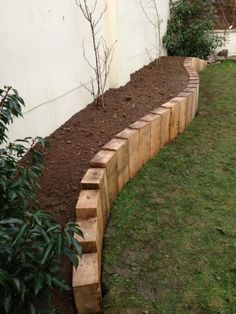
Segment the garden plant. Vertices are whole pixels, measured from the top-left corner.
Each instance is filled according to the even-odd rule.
[[[139,0],[139,3],[144,14],[149,22],[152,26],[155,34],[155,40],[153,46],[155,53],[155,58],[156,66],[160,65],[159,64],[159,59],[162,55],[163,51],[163,45],[161,35],[161,25],[163,21],[159,13],[159,8],[157,0],[150,0],[147,4],[147,6],[144,6],[143,1]],[[147,52],[149,56],[150,61],[152,61],[152,59],[149,51],[147,48]]]
[[[108,46],[106,41],[104,37],[100,35],[101,31],[101,21],[107,9],[107,5],[100,13],[97,8],[98,4],[97,0],[92,4],[94,5],[89,5],[87,0],[75,0],[76,5],[78,6],[82,13],[84,17],[89,24],[91,32],[95,64],[94,64],[87,58],[85,48],[83,45],[83,54],[86,61],[89,66],[92,70],[95,75],[95,85],[93,77],[91,80],[91,86],[87,88],[86,84],[83,85],[89,92],[93,97],[97,107],[101,106],[103,108],[105,107],[104,92],[105,92],[107,80],[110,72],[111,63],[113,58],[114,53],[114,49],[115,43],[110,46]]]
[[[82,253],[80,243],[73,238],[74,233],[83,236],[80,228],[74,222],[70,222],[63,226],[57,223],[52,214],[42,210],[36,196],[37,178],[42,174],[43,166],[43,147],[47,144],[40,136],[34,139],[30,137],[10,143],[8,136],[8,125],[13,122],[13,118],[22,116],[22,108],[24,102],[15,89],[5,86],[0,92],[0,236],[1,240],[0,245],[0,313],[22,314],[37,313],[38,303],[48,305],[52,288],[58,288],[64,290],[70,289],[60,276],[61,261],[64,256],[68,257],[76,268],[79,262],[78,258]],[[26,153],[28,157],[26,162],[20,161]]]
[[[217,35],[213,33],[215,16],[214,11],[214,7],[211,0],[178,0],[176,1],[170,1],[170,19],[168,22],[168,26],[167,31],[163,39],[163,42],[168,51],[169,55],[180,55],[182,56],[206,58],[210,54],[215,51],[216,48],[223,46],[227,38],[226,35]]]

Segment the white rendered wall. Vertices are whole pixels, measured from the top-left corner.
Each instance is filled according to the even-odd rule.
[[[155,29],[147,19],[139,3],[139,0],[135,0],[123,1],[125,0],[111,1],[107,0],[108,8],[106,24],[108,30],[111,30],[108,34],[109,42],[112,43],[117,40],[112,72],[110,76],[110,87],[115,87],[126,84],[130,79],[130,74],[139,69],[144,65],[150,63],[149,54],[154,60],[155,56],[154,46],[155,40]],[[156,0],[160,16],[162,21],[161,26],[161,37],[165,34],[167,26],[167,21],[169,17],[169,0]],[[149,16],[153,19],[152,12],[147,8],[147,4],[150,3],[150,0],[142,0],[143,6]],[[166,51],[164,50],[162,54],[165,55]]]
[[[38,135],[47,136],[66,121],[74,114],[83,108],[92,101],[92,97],[80,84],[89,82],[93,73],[83,58],[83,41],[85,41],[86,53],[89,59],[93,61],[93,52],[91,44],[91,37],[88,24],[75,4],[74,0],[18,0],[0,1],[0,36],[1,40],[0,59],[1,74],[0,79],[0,86],[10,85],[17,89],[26,102],[26,107],[24,111],[24,119],[16,119],[10,130],[10,138],[12,139]],[[149,62],[146,50],[152,47],[154,36],[154,29],[144,16],[137,0],[98,0],[98,9],[102,10],[106,1],[108,6],[105,18],[102,22],[104,35],[110,44],[117,40],[115,54],[107,87],[117,87],[129,82],[130,74]],[[169,0],[158,0],[160,14],[163,20],[162,27],[162,34],[166,29],[167,19],[169,15]],[[89,4],[95,0],[88,0]],[[144,4],[150,0],[143,0]]]
[[[236,55],[236,29],[232,29],[234,30],[227,30],[228,38],[228,40],[224,47],[218,48],[217,51],[219,51],[223,49],[228,49],[229,53],[229,57],[231,55]],[[224,33],[225,32],[221,30],[217,30],[213,32],[219,35],[223,35]]]

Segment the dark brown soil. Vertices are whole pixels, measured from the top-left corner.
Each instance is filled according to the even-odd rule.
[[[39,195],[42,208],[50,211],[56,214],[58,220],[62,223],[75,219],[75,206],[80,190],[80,182],[82,178],[89,166],[89,161],[100,148],[116,134],[133,122],[150,112],[151,109],[159,106],[176,95],[186,87],[188,80],[188,75],[183,65],[183,58],[179,57],[163,57],[158,68],[153,63],[143,68],[132,75],[131,80],[126,86],[116,89],[111,89],[105,93],[106,109],[97,109],[95,105],[91,104],[75,115],[68,121],[53,133],[48,139],[51,147],[46,151],[44,172],[40,180],[41,189]],[[62,292],[64,293],[53,292],[53,304],[56,309],[56,313],[72,314],[76,313],[73,301],[73,297],[72,293]],[[71,285],[71,266],[65,262],[63,270],[63,275],[66,281]]]

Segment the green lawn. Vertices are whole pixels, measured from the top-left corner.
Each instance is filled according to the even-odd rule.
[[[201,74],[200,100],[199,113],[187,131],[164,149],[140,171],[136,177],[128,183],[118,198],[111,215],[104,241],[103,271],[104,313],[148,313],[175,314],[236,313],[236,63],[226,62],[220,65],[211,66]]]

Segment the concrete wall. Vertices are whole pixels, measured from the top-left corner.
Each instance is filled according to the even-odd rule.
[[[92,101],[91,95],[80,85],[89,82],[93,74],[83,57],[83,41],[84,41],[88,58],[94,61],[89,27],[78,8],[73,0],[23,0],[10,0],[6,2],[0,1],[1,18],[0,23],[0,36],[1,40],[0,61],[1,74],[0,81],[0,86],[11,85],[19,91],[26,103],[26,107],[24,111],[24,119],[15,120],[14,124],[10,129],[10,139],[36,135],[47,136],[66,121],[74,114],[83,108]],[[130,74],[149,62],[146,49],[151,49],[154,39],[154,32],[153,28],[144,15],[137,0],[98,0],[98,10],[102,9],[107,1],[108,8],[102,23],[102,32],[109,44],[117,40],[116,48],[110,76],[107,87],[117,87],[126,83],[130,78]],[[159,10],[163,20],[162,27],[162,34],[165,32],[169,10],[169,0],[158,0]],[[144,6],[150,0],[143,0]]]
[[[219,51],[225,48],[228,49],[229,53],[229,55],[236,55],[236,29],[231,29],[233,30],[227,30],[228,38],[228,40],[224,47],[218,48],[217,51]],[[215,33],[219,35],[223,35],[224,33],[224,31],[222,30],[216,30]]]

